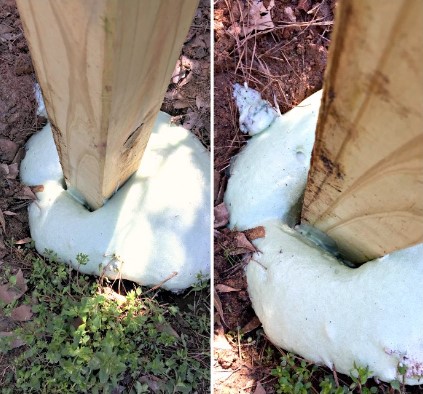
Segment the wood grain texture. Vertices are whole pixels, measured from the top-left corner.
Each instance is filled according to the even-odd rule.
[[[336,240],[342,252],[353,261],[362,262],[423,241],[423,2],[419,0],[376,1],[358,0],[339,1],[328,67],[326,71],[323,96],[316,133],[316,138],[302,212],[302,221],[312,224]]]
[[[138,168],[177,59],[198,4],[198,0],[30,0],[18,0],[18,7],[51,124],[66,182],[69,188],[84,197],[85,201],[94,209],[100,207]]]

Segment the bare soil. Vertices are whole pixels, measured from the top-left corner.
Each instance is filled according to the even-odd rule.
[[[14,0],[0,0],[0,285],[7,282],[6,275],[15,274],[22,270],[24,277],[28,277],[31,269],[30,257],[24,246],[31,242],[27,211],[27,206],[36,198],[31,189],[21,184],[19,177],[19,165],[25,154],[24,145],[31,135],[44,126],[47,120],[37,115],[37,105],[34,92],[36,78],[27,44]],[[206,147],[210,147],[210,10],[208,0],[201,0],[193,22],[171,80],[162,110],[171,114],[174,122],[182,125],[196,134]],[[5,335],[16,327],[19,323],[3,315],[0,308],[0,335]],[[11,355],[0,355],[0,388],[2,379],[12,360],[20,351],[18,346]]]

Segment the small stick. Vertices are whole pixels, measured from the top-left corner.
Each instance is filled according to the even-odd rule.
[[[165,279],[161,282],[155,286],[151,288],[144,293],[144,295],[159,288],[165,283],[174,277],[178,275],[178,272],[174,272],[171,274]]]
[[[336,369],[334,364],[333,366],[333,374],[336,386],[337,388],[341,387],[339,385],[339,381],[338,379]]]
[[[241,327],[237,326],[237,334],[238,350],[238,356],[241,361],[241,356],[242,356],[241,352],[240,335],[240,328]]]

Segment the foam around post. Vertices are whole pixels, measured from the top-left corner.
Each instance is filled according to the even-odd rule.
[[[321,96],[321,90],[304,101],[285,115],[277,117],[270,126],[249,140],[247,145],[236,158],[231,170],[231,175],[225,195],[225,202],[229,209],[230,215],[230,227],[243,230],[257,226],[265,220],[278,217],[285,222],[293,225],[298,218],[301,208],[298,201],[305,189],[315,135],[315,131]]]
[[[143,285],[152,286],[165,282],[161,287],[174,291],[185,289],[197,281],[197,273],[208,277],[210,268],[210,166],[209,153],[194,136],[183,128],[170,125],[170,116],[160,112],[139,169],[101,209],[91,212],[74,199],[63,187],[63,176],[49,125],[31,138],[27,145],[27,154],[21,165],[21,179],[27,185],[44,185],[44,191],[36,193],[38,199],[29,206],[29,218],[31,235],[39,252],[44,255],[46,249],[54,251],[60,260],[69,263],[84,273],[129,279]],[[89,256],[89,264],[79,267],[75,258],[80,252]]]
[[[395,252],[388,256],[366,263],[355,269],[344,266],[332,256],[307,241],[298,233],[277,220],[263,223],[266,230],[266,238],[254,240],[254,244],[261,253],[255,254],[247,269],[248,290],[255,311],[263,325],[266,334],[272,342],[287,350],[296,352],[308,360],[325,365],[341,373],[350,374],[355,365],[363,367],[368,366],[373,375],[384,381],[403,380],[398,374],[398,365],[404,365],[407,369],[405,380],[407,384],[422,384],[423,369],[423,244]]]
[[[358,268],[350,268],[304,236],[308,231],[298,232],[289,227],[299,222],[299,210],[306,183],[320,102],[320,93],[316,93],[286,114],[279,117],[266,129],[252,138],[233,164],[225,198],[230,215],[230,227],[243,230],[257,226],[265,226],[265,237],[252,241],[258,251],[252,258],[247,267],[248,290],[254,310],[262,323],[267,336],[276,345],[299,354],[309,360],[333,368],[338,372],[349,374],[356,366],[369,368],[371,375],[388,382],[403,378],[398,372],[399,365],[406,367],[405,384],[423,384],[423,244],[395,252],[390,255],[364,264]]]

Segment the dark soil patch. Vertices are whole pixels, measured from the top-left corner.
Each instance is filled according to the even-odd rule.
[[[19,165],[25,153],[24,144],[32,134],[45,124],[45,119],[36,115],[36,102],[34,92],[35,77],[27,45],[23,34],[22,27],[14,0],[0,0],[0,7],[0,165],[0,212],[4,219],[4,228],[0,229],[0,268],[2,273],[6,265],[15,269],[26,266],[24,260],[24,255],[12,247],[16,242],[29,237],[29,232],[26,206],[31,202],[32,196],[31,191],[19,183]]]

